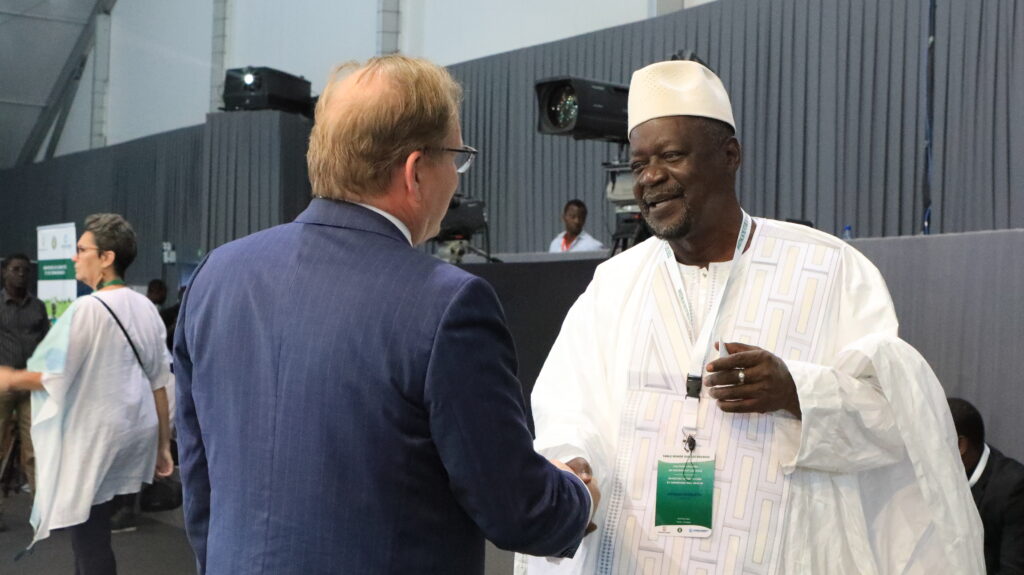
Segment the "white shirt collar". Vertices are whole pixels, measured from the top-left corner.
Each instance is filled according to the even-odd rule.
[[[990,449],[988,445],[984,443],[984,450],[974,471],[969,479],[969,486],[973,488],[982,475],[987,464],[990,454]]]
[[[352,203],[361,206],[381,215],[387,219],[397,227],[402,233],[409,243],[412,246],[411,233],[406,225],[400,220],[391,214],[381,209],[371,205],[357,202],[350,202]]]

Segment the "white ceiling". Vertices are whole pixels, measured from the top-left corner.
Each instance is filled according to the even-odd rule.
[[[96,4],[96,0],[0,0],[0,169],[12,167],[45,106],[57,80]]]

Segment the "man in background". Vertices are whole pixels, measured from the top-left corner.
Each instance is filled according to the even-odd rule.
[[[29,276],[31,269],[30,261],[27,255],[18,253],[7,256],[0,266],[2,285],[0,292],[0,365],[24,370],[28,359],[49,329],[49,323],[44,303],[28,291]],[[35,460],[31,436],[31,403],[30,392],[24,391],[0,392],[0,439],[4,438],[12,422],[16,421],[21,448],[20,461],[30,488],[34,490],[35,480]],[[7,527],[2,518],[4,498],[0,495],[0,531],[6,531]]]
[[[968,401],[958,398],[949,398],[948,402],[958,437],[958,448],[962,458],[973,496],[978,508],[984,528],[984,548],[987,574],[1024,574],[1024,465],[986,443],[984,421],[979,411]]]
[[[167,287],[164,281],[158,278],[152,280],[148,283],[146,297],[159,309],[166,302],[167,294]]]
[[[565,204],[562,214],[562,220],[566,230],[558,235],[550,242],[549,253],[592,251],[597,251],[606,249],[601,243],[583,230],[587,217],[587,208],[584,202],[578,199],[572,199]]]
[[[463,143],[458,113],[461,89],[444,69],[423,60],[394,55],[341,67],[320,96],[307,157],[314,198],[295,222],[251,235],[213,250],[194,275],[180,310],[174,348],[179,402],[177,422],[187,533],[204,574],[408,573],[473,575],[483,573],[485,536],[500,547],[537,555],[571,556],[580,542],[599,494],[562,464],[558,468],[533,451],[511,337],[495,292],[486,282],[413,248],[436,235],[459,180],[477,151]]]
[[[173,350],[174,332],[176,325],[178,316],[186,287],[182,284],[178,289],[176,302],[172,305],[160,310],[160,315],[165,325],[167,332],[167,345],[169,350]]]

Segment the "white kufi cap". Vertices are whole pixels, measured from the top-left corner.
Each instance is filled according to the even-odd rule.
[[[637,125],[652,119],[671,116],[696,116],[710,118],[724,122],[736,129],[729,97],[720,79],[706,67],[695,61],[676,60],[655,63],[634,72],[631,80],[628,99],[628,135]]]

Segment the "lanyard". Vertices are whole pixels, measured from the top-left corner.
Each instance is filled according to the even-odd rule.
[[[705,318],[701,331],[692,347],[690,367],[687,373],[686,396],[684,401],[683,420],[684,429],[691,432],[695,430],[700,393],[702,385],[701,380],[712,334],[717,324],[725,294],[727,293],[736,274],[737,267],[750,234],[753,220],[746,212],[742,211],[743,220],[738,234],[733,257],[726,283],[722,290],[716,295],[711,307],[711,313]],[[673,253],[667,241],[664,245],[665,265],[692,331],[696,321],[685,292],[682,277]]]

